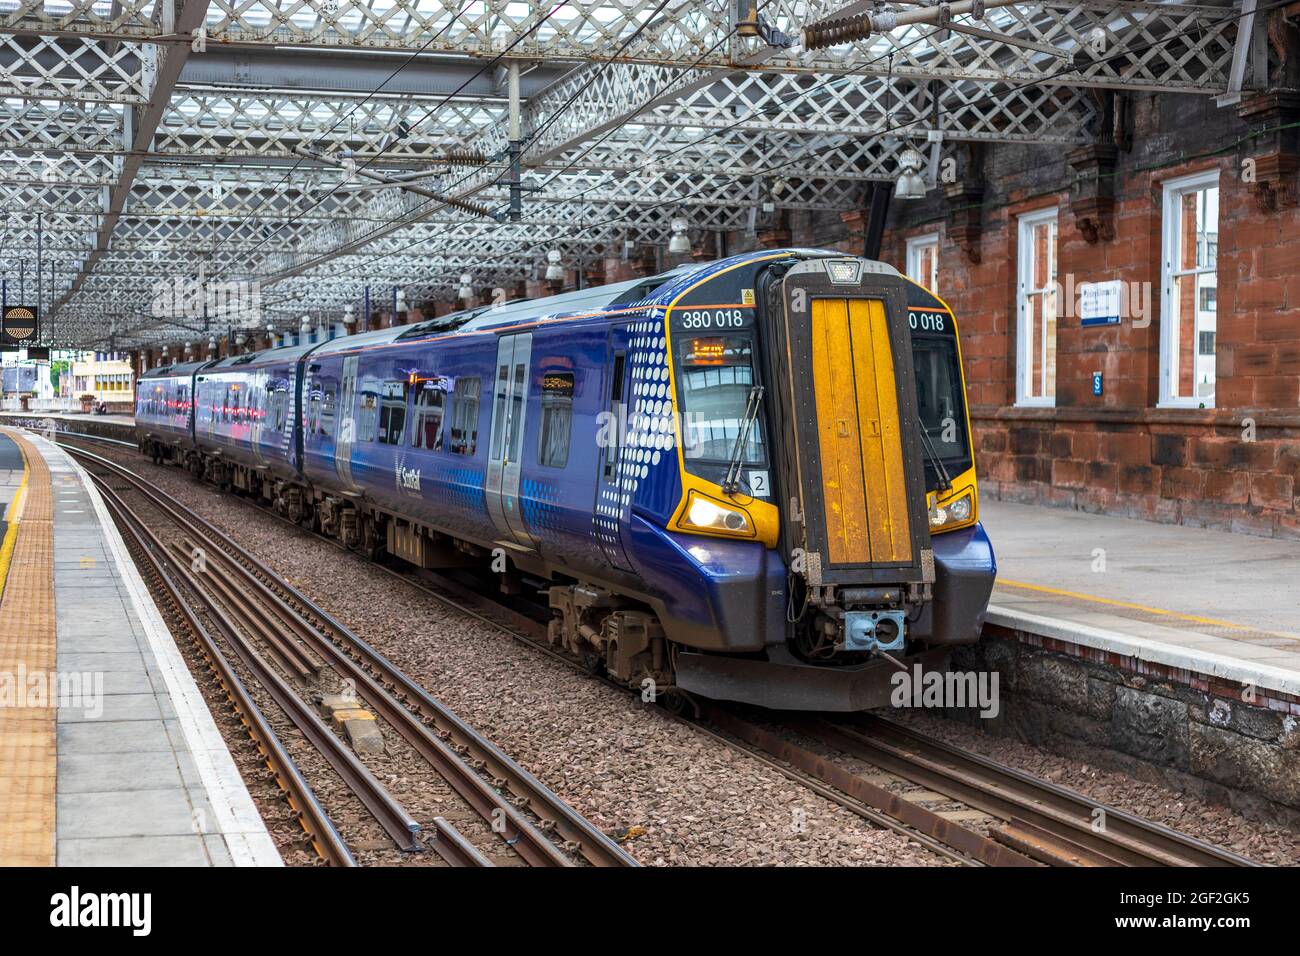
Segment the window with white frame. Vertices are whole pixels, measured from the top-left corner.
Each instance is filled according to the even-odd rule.
[[[909,239],[906,248],[906,269],[908,277],[937,295],[938,291],[937,281],[938,267],[939,237],[936,232]]]
[[[1219,207],[1218,171],[1170,180],[1163,186],[1162,249],[1161,367],[1160,400],[1161,406],[1210,407],[1215,406],[1217,307],[1217,255]]]
[[[1019,216],[1017,264],[1017,404],[1050,406],[1055,404],[1056,368],[1056,340],[1058,300],[1057,273],[1057,210],[1053,208]]]

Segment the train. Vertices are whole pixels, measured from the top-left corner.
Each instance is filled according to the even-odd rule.
[[[447,573],[482,572],[508,594],[535,593],[550,613],[550,642],[651,698],[706,697],[780,709],[855,711],[886,703],[892,674],[919,661],[939,667],[954,646],[978,641],[996,573],[994,551],[979,519],[978,487],[957,324],[948,305],[886,264],[829,250],[779,248],[680,266],[660,275],[458,312],[412,324],[146,371],[138,378],[135,417],[139,451],[262,504],[369,557]]]

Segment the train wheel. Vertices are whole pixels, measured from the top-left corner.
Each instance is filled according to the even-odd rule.
[[[697,719],[700,715],[700,708],[692,696],[686,692],[676,688],[671,688],[657,695],[656,700],[665,710],[676,716],[690,715]]]

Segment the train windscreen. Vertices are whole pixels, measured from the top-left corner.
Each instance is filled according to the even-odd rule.
[[[955,476],[969,469],[972,464],[965,405],[956,341],[953,337],[930,337],[914,333],[912,343],[916,382],[918,410],[921,426],[949,476]],[[933,490],[939,486],[940,479],[934,463],[926,460],[927,489]]]

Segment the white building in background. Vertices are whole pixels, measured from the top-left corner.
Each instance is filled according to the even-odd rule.
[[[87,357],[73,361],[70,371],[61,378],[60,391],[64,397],[79,403],[85,395],[93,396],[93,401],[110,406],[110,411],[134,409],[134,374],[127,356],[122,353],[87,353]]]

